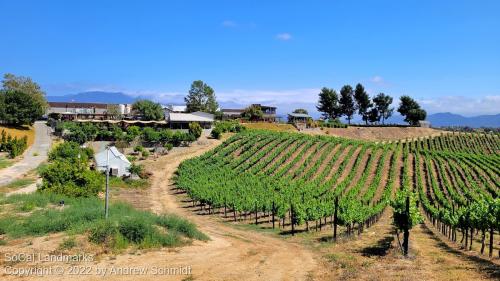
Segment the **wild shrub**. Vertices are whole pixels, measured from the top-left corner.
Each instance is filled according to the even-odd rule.
[[[70,237],[63,239],[63,240],[59,247],[60,249],[65,250],[71,249],[77,246],[77,245],[76,241],[74,237]]]
[[[117,228],[112,222],[105,220],[103,220],[94,225],[90,230],[88,239],[90,240],[88,241],[98,244],[106,244],[111,243],[113,238],[115,237],[117,232]]]
[[[24,153],[24,151],[28,148],[27,137],[28,136],[25,136],[19,139],[16,137],[13,138],[11,135],[6,133],[3,129],[0,134],[0,151],[8,152],[9,158],[13,159]]]
[[[198,139],[201,135],[203,131],[203,130],[199,123],[195,122],[191,122],[190,124],[189,122],[189,133],[193,135],[196,138],[194,139]]]
[[[153,231],[150,226],[143,221],[136,219],[131,218],[121,221],[118,229],[121,234],[128,240],[131,242],[138,244],[142,242],[148,233],[154,232]]]

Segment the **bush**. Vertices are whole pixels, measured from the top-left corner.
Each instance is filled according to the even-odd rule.
[[[79,161],[86,163],[93,157],[94,153],[91,148],[81,148],[79,144],[75,142],[65,142],[58,145],[50,151],[48,156],[50,161],[75,161],[79,159]]]
[[[60,249],[65,250],[71,249],[75,247],[77,245],[74,237],[64,238],[63,240],[59,247]]]
[[[144,147],[139,145],[134,147],[134,152],[139,153],[139,152],[143,152],[144,151]]]
[[[52,163],[41,171],[41,175],[43,179],[42,186],[38,189],[41,191],[45,191],[77,197],[84,197],[97,196],[98,192],[103,188],[104,182],[104,178],[102,174],[97,171],[93,171],[89,170],[86,163],[77,162],[70,165],[65,161],[58,160]]]
[[[166,143],[164,146],[167,151],[169,151],[173,149],[173,145],[170,143]]]
[[[195,139],[198,139],[201,135],[203,131],[203,130],[199,123],[195,122],[191,122],[193,123],[189,123],[189,133],[195,137]]]
[[[131,174],[139,175],[140,176],[142,174],[144,170],[144,166],[140,164],[136,164],[132,163],[128,170]]]
[[[138,219],[126,219],[128,220],[121,221],[118,229],[121,234],[129,241],[138,244],[142,242],[148,233],[153,232],[151,226],[142,221]]]
[[[115,236],[117,232],[117,228],[114,224],[109,221],[101,221],[91,228],[88,237],[89,241],[98,244],[110,244]]]
[[[243,131],[247,128],[243,126],[237,121],[220,121],[222,122],[217,122],[215,123],[215,127],[212,131],[211,135],[213,138],[220,139],[223,133],[230,132],[238,133]]]
[[[0,151],[4,151],[8,153],[10,159],[11,158],[15,158],[20,155],[24,153],[24,151],[28,148],[27,141],[27,136],[22,137],[24,138],[18,139],[17,137],[13,138],[12,137],[11,135],[6,133],[3,129],[0,134],[1,134],[0,141]]]
[[[159,142],[160,140],[160,133],[156,131],[152,128],[151,127],[148,127],[144,128],[142,133],[143,135],[143,139],[147,142],[153,142],[151,143]]]
[[[222,129],[221,129],[216,126],[213,130],[212,128],[211,136],[216,139],[220,139],[222,137],[222,133],[223,133]]]

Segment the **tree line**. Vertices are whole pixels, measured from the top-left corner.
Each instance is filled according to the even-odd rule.
[[[219,106],[213,88],[201,80],[197,80],[192,82],[188,95],[184,99],[186,106],[186,112],[195,112],[199,111],[216,114]],[[132,105],[132,109],[138,113],[143,120],[160,120],[164,119],[164,112],[162,106],[158,103],[148,100],[138,100]]]
[[[370,98],[363,85],[359,83],[353,88],[349,85],[343,86],[340,91],[340,96],[333,88],[323,87],[320,92],[318,104],[316,108],[327,119],[334,120],[339,118],[345,116],[349,124],[356,113],[361,116],[362,120],[368,125],[368,123],[374,124],[383,123],[393,115],[394,107],[391,107],[393,101],[392,97],[381,92],[372,98]],[[420,120],[425,120],[427,114],[414,99],[409,96],[405,95],[400,98],[400,103],[397,110],[401,115],[405,117],[405,121],[412,125],[418,125]]]

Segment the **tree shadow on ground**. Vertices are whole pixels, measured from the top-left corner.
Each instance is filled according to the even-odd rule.
[[[357,252],[361,253],[364,256],[370,257],[375,256],[383,256],[387,255],[388,251],[390,248],[394,240],[394,236],[393,235],[389,235],[377,241],[376,245],[366,247]]]
[[[429,228],[426,224],[421,224],[422,231],[426,234],[437,243],[437,247],[446,252],[460,257],[461,258],[469,261],[475,264],[479,270],[481,272],[487,275],[495,280],[500,280],[500,266],[484,258],[474,255],[470,255],[452,247],[447,244]]]

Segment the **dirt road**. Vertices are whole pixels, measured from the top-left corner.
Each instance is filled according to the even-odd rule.
[[[18,178],[22,177],[25,174],[31,170],[34,169],[47,159],[47,155],[51,144],[51,140],[46,123],[42,121],[38,121],[34,123],[35,133],[35,140],[32,146],[24,153],[23,157],[20,161],[9,167],[4,169],[0,170],[0,186],[6,185]]]
[[[159,276],[150,274],[140,275],[117,275],[107,276],[106,280],[231,280],[267,280],[271,281],[292,280],[308,280],[316,266],[316,262],[311,251],[298,244],[269,234],[245,230],[240,230],[211,216],[199,216],[180,206],[179,197],[174,195],[172,177],[179,164],[184,160],[198,155],[218,145],[220,141],[204,139],[188,148],[175,149],[168,155],[146,163],[148,170],[153,171],[151,188],[148,197],[143,200],[150,200],[151,210],[157,213],[173,213],[178,214],[196,223],[199,229],[210,237],[210,241],[206,242],[197,241],[189,246],[172,249],[168,249],[122,254],[111,257],[107,257],[91,264],[95,268],[115,268],[140,267],[152,269],[157,268],[189,266],[192,268],[192,279],[187,279],[187,275],[167,276]],[[76,276],[51,276],[51,280],[102,280],[101,276],[92,275]],[[35,244],[42,244],[46,242],[36,240]]]

